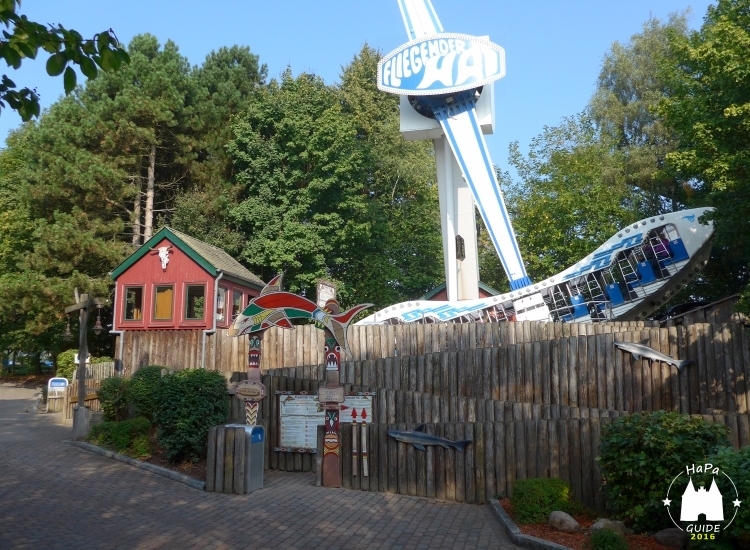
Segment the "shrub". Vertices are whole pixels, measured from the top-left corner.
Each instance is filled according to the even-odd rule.
[[[521,523],[546,523],[552,511],[562,511],[573,514],[580,510],[580,506],[571,500],[571,493],[569,485],[561,479],[553,478],[538,478],[532,479],[517,480],[513,483],[511,502],[516,519]]]
[[[617,532],[607,529],[600,529],[590,533],[590,544],[591,550],[628,550],[629,546],[624,536]]]
[[[129,447],[129,454],[135,458],[147,458],[152,455],[153,449],[150,436],[146,435],[139,435],[134,438]]]
[[[124,378],[115,376],[107,378],[102,381],[100,389],[96,392],[102,406],[104,420],[109,421],[119,421],[127,418],[127,395],[129,380]]]
[[[56,376],[67,378],[69,382],[73,382],[73,377],[76,371],[77,366],[74,362],[75,354],[79,351],[75,349],[62,351],[57,357],[57,365]]]
[[[728,427],[721,424],[709,423],[701,419],[672,412],[657,411],[652,413],[641,413],[622,417],[611,424],[603,427],[598,460],[601,466],[605,490],[613,510],[617,516],[633,524],[636,529],[655,531],[672,525],[667,510],[662,502],[672,479],[686,465],[702,463],[712,450],[718,446],[727,444]]]
[[[136,440],[141,437],[148,437],[151,431],[151,423],[145,418],[140,417],[134,419],[117,422],[103,422],[92,427],[89,436],[89,441],[98,444],[110,445],[119,452],[124,451],[133,445]]]
[[[133,374],[128,391],[128,402],[133,407],[135,416],[143,416],[154,422],[154,413],[156,405],[155,400],[156,389],[162,378],[161,371],[164,367],[156,366],[147,366],[140,369]]]
[[[720,447],[715,453],[708,457],[707,461],[717,467],[733,481],[742,505],[737,509],[737,514],[728,529],[722,531],[722,535],[727,535],[737,542],[739,548],[750,548],[750,507],[746,506],[744,499],[750,498],[750,445],[736,451],[730,447]],[[710,486],[711,480],[715,479],[725,503],[735,499],[735,490],[731,482],[723,475],[715,476],[703,476],[702,480],[706,487]],[[718,545],[710,541],[703,541],[702,547],[711,548]],[[725,519],[730,520],[731,516],[725,516]],[[698,479],[694,478],[694,482],[698,483]],[[730,513],[734,514],[734,507]]]
[[[102,357],[92,357],[91,360],[91,364],[110,363],[114,362],[116,360],[113,358],[104,356]]]
[[[226,422],[229,414],[229,398],[226,392],[226,379],[220,372],[198,369],[180,371],[164,377],[155,392],[155,419],[158,426],[158,442],[166,450],[168,460],[173,461],[188,459],[196,461],[205,455],[208,429],[212,426]]]

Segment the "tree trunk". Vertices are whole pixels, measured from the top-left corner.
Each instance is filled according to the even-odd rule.
[[[147,187],[144,223],[144,242],[149,240],[153,233],[153,213],[154,197],[156,145],[152,144],[149,156],[149,161]]]
[[[42,375],[41,354],[42,353],[35,353],[33,357],[34,365],[34,374],[37,375]]]
[[[136,176],[133,184],[136,188],[133,212],[133,231],[132,244],[135,246],[140,246],[141,242],[141,188],[142,190],[141,164],[139,160]]]

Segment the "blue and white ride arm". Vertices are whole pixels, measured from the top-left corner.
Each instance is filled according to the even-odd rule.
[[[465,179],[472,192],[475,201],[492,241],[510,281],[511,290],[516,290],[532,284],[526,272],[517,242],[484,138],[477,117],[475,108],[476,98],[474,91],[465,91],[448,98],[429,98],[430,103],[436,118],[440,122]]]
[[[425,36],[444,32],[443,28],[430,0],[398,0],[399,6],[405,26],[409,41]]]

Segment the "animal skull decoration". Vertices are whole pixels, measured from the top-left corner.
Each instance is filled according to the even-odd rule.
[[[167,265],[169,262],[169,254],[173,252],[171,250],[172,246],[168,244],[167,246],[163,246],[151,250],[155,250],[158,254],[161,264],[163,271],[166,271]]]

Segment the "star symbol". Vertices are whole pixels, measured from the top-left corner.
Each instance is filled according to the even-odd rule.
[[[737,498],[733,503],[735,507],[739,507],[741,502]]]
[[[665,506],[670,506],[671,502],[671,500],[669,499],[664,499],[663,501]]]

